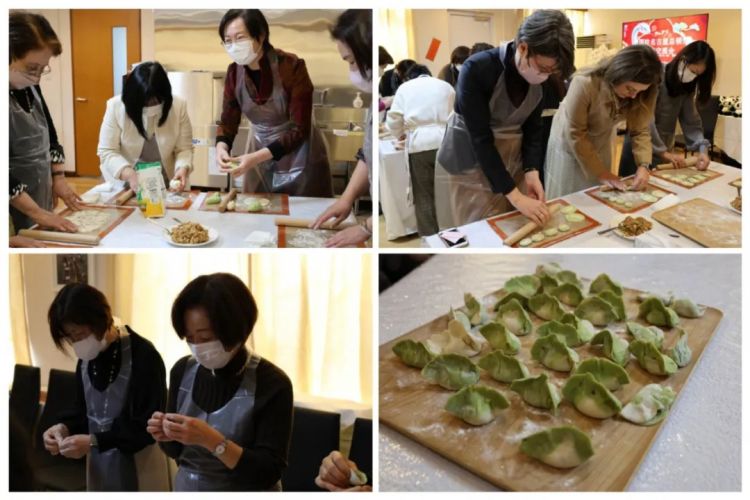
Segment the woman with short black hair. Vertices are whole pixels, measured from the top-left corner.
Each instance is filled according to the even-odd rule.
[[[438,73],[438,78],[448,83],[453,87],[457,86],[459,73],[465,61],[471,54],[469,47],[461,45],[453,49],[450,58],[450,63],[445,65]]]
[[[48,315],[51,336],[57,348],[64,352],[71,347],[79,360],[76,367],[77,389],[69,411],[59,416],[59,422],[43,432],[44,447],[53,455],[61,454],[67,458],[78,459],[87,456],[87,491],[168,491],[168,465],[164,455],[146,430],[146,423],[153,412],[163,408],[166,399],[165,368],[160,355],[149,341],[135,333],[130,327],[116,325],[107,299],[100,291],[88,284],[66,284],[58,293],[49,308]]]
[[[280,477],[286,465],[292,422],[293,394],[291,383],[283,371],[247,348],[246,343],[257,320],[258,312],[253,296],[241,280],[231,274],[217,273],[200,276],[187,284],[175,300],[172,309],[172,324],[179,337],[186,340],[192,354],[177,361],[170,373],[170,388],[166,413],[156,411],[148,421],[147,429],[168,455],[177,461],[178,469],[174,482],[174,491],[248,491],[281,490]]]
[[[135,67],[126,77],[121,95],[112,97],[107,101],[106,110],[100,130],[99,143],[97,153],[101,161],[100,168],[106,180],[111,181],[125,181],[134,192],[138,187],[137,163],[160,162],[165,186],[178,193],[189,186],[189,174],[192,170],[192,129],[185,100],[172,96],[172,89],[166,72],[159,62],[143,62]]]

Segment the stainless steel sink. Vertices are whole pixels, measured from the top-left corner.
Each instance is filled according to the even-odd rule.
[[[338,124],[345,123],[351,123],[363,127],[366,117],[367,109],[363,108],[343,107],[315,106],[313,109],[313,122],[320,128],[328,129],[335,128],[341,128]]]

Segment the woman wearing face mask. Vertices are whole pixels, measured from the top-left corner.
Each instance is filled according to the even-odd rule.
[[[372,90],[372,10],[364,10],[350,9],[341,14],[331,29],[331,35],[343,60],[348,64],[350,81],[360,91],[370,94]],[[336,226],[348,217],[357,198],[368,193],[372,185],[372,112],[370,108],[365,118],[364,144],[356,156],[358,162],[347,186],[340,198],[317,218],[312,227],[317,228],[326,221],[333,219]],[[368,217],[363,223],[340,231],[326,242],[326,247],[340,247],[355,246],[368,240],[372,234],[372,217]]]
[[[461,45],[457,47],[451,52],[450,63],[445,65],[438,73],[438,78],[448,83],[454,87],[457,85],[460,71],[466,59],[471,55],[469,47]]]
[[[200,276],[189,283],[176,298],[171,313],[173,327],[180,338],[186,340],[192,354],[179,360],[170,371],[170,389],[166,413],[155,412],[149,420],[147,429],[160,444],[165,452],[177,461],[178,469],[173,485],[175,491],[250,491],[281,490],[280,479],[286,465],[292,423],[293,393],[291,383],[284,372],[245,346],[257,319],[257,307],[249,289],[234,275],[223,273]]]
[[[573,71],[574,35],[569,19],[558,10],[538,10],[524,20],[514,40],[491,50],[480,52],[467,59],[460,72],[456,96],[455,112],[450,119],[437,158],[435,187],[438,221],[441,229],[464,224],[509,211],[514,207],[535,223],[543,226],[549,217],[539,173],[543,162],[544,125],[542,119],[542,83],[553,73],[558,73],[564,78]]]
[[[256,9],[233,9],[226,12],[219,25],[219,33],[226,52],[234,62],[228,66],[224,90],[223,109],[217,132],[216,147],[216,162],[221,171],[236,177],[243,175],[243,191],[248,192],[265,192],[284,193],[299,196],[332,197],[332,186],[328,162],[322,137],[312,125],[312,109],[313,87],[304,61],[295,55],[273,47],[270,42],[269,26],[261,11]],[[230,153],[237,134],[242,114],[252,123],[252,133],[243,149],[247,153],[233,158]]]
[[[661,77],[661,64],[655,51],[647,45],[637,45],[624,48],[612,57],[600,62],[597,66],[580,71],[572,79],[567,93],[553,119],[546,157],[546,181],[547,193],[550,198],[562,196],[604,183],[623,190],[626,186],[617,176],[611,173],[611,155],[616,124],[625,119],[635,161],[638,166],[631,189],[643,189],[648,183],[652,151],[649,124],[653,118],[654,107]]]
[[[70,346],[79,360],[76,367],[77,389],[70,412],[60,416],[59,422],[43,432],[44,446],[50,453],[76,459],[87,456],[87,491],[167,491],[169,482],[167,459],[146,430],[147,420],[154,412],[164,407],[166,397],[165,368],[162,359],[151,343],[126,326],[115,326],[107,299],[98,289],[84,284],[68,284],[59,291],[49,309],[48,316],[52,339],[61,351]]]
[[[113,97],[108,100],[103,121],[101,126],[97,153],[101,161],[100,168],[105,179],[109,181],[117,180],[124,181],[135,191],[138,187],[138,179],[135,167],[138,162],[161,162],[165,186],[178,193],[189,186],[189,173],[192,169],[192,129],[187,110],[186,102],[180,98],[172,96],[172,89],[165,70],[158,62],[144,62],[135,67],[126,78],[121,95]]]
[[[82,207],[80,198],[66,182],[64,172],[64,151],[58,140],[56,131],[39,86],[41,76],[50,72],[49,59],[62,53],[62,47],[55,33],[46,19],[38,14],[16,11],[9,14],[9,51],[10,55],[9,76],[10,85],[9,108],[9,166],[11,174],[26,187],[26,192],[42,210],[53,211],[59,197],[70,209],[77,210]],[[16,206],[10,206],[10,213],[16,230],[28,228],[34,224],[34,220]]]
[[[651,125],[651,137],[655,163],[671,163],[678,167],[685,167],[685,160],[683,156],[672,152],[678,119],[689,151],[698,151],[697,169],[702,170],[708,169],[709,161],[707,151],[710,144],[703,134],[702,122],[696,107],[705,103],[710,99],[716,71],[715,53],[708,43],[701,41],[695,41],[684,47],[664,68],[655,108],[654,119]],[[621,158],[619,174],[625,176],[635,174],[635,161],[632,154],[630,137],[626,135]]]

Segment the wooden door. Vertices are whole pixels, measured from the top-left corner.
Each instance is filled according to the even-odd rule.
[[[139,61],[141,56],[140,37],[140,10],[94,10],[72,9],[71,14],[71,28],[74,110],[76,157],[76,174],[82,176],[100,176],[99,159],[96,154],[100,127],[106,107],[106,101],[114,95],[114,59],[113,50],[114,28],[126,28],[127,68]]]

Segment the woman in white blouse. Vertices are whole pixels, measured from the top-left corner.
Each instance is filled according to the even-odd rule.
[[[145,62],[140,64],[127,76],[121,96],[116,96],[108,100],[105,114],[101,127],[97,154],[101,161],[100,167],[106,181],[120,180],[128,183],[131,189],[137,190],[138,182],[135,167],[137,162],[161,162],[165,184],[175,191],[181,191],[187,187],[192,166],[192,129],[184,100],[172,96],[172,89],[164,68],[157,62]]]

